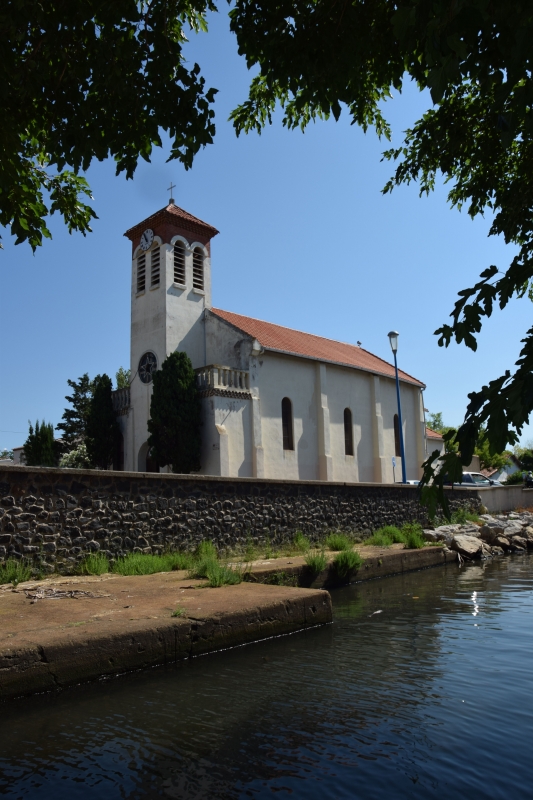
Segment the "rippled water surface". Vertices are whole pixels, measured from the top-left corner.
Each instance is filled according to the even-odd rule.
[[[162,669],[0,706],[0,792],[4,798],[71,800],[90,798],[233,798],[283,796],[298,798],[531,798],[533,794],[533,556],[516,556],[482,566],[439,568],[349,587],[334,592],[335,624],[326,627],[197,659],[173,669]]]

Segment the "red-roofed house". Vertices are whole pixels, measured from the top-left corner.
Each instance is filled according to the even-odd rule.
[[[150,461],[147,443],[152,373],[170,353],[179,350],[187,352],[196,370],[203,403],[203,442],[201,474],[354,482],[393,482],[392,458],[396,459],[397,476],[401,474],[394,366],[362,348],[213,307],[211,297],[211,240],[219,231],[171,203],[125,233],[132,242],[131,388],[114,394],[124,438],[124,468],[142,471],[156,468]],[[400,375],[407,478],[418,479],[426,448],[422,392],[425,384],[403,371]]]

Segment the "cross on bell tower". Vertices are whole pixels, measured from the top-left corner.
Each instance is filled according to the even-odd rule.
[[[173,184],[171,180],[171,183],[169,187],[168,186],[168,190],[170,193],[169,204],[174,204],[174,199],[172,196],[172,192],[175,187],[176,189],[176,185]]]

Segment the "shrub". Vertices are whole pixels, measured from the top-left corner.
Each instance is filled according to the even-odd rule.
[[[294,547],[297,551],[302,552],[307,552],[310,548],[310,541],[301,531],[297,531],[294,537],[293,542]]]
[[[339,553],[335,556],[333,563],[333,567],[339,578],[344,579],[348,577],[350,573],[362,566],[363,560],[359,554],[353,550],[347,550]]]
[[[409,549],[418,549],[427,545],[423,535],[423,530],[420,524],[416,523],[405,523],[402,527],[401,532],[404,538],[405,547]]]
[[[31,576],[31,566],[27,561],[10,558],[2,564],[0,564],[0,584],[12,583],[14,587],[19,583],[29,580]]]
[[[110,567],[108,559],[106,555],[98,552],[88,554],[83,561],[79,564],[78,569],[79,574],[86,575],[101,575],[110,571]]]
[[[347,535],[340,533],[336,532],[332,532],[326,539],[326,545],[330,550],[335,551],[341,551],[348,550],[352,548],[352,543],[350,539]]]
[[[507,480],[505,481],[505,485],[515,485],[524,483],[524,479],[523,475],[521,471],[518,471],[508,476]]]
[[[308,553],[305,558],[305,562],[311,574],[315,577],[319,574],[326,568],[328,561],[324,551],[317,552]]]
[[[243,579],[243,570],[232,568],[217,561],[213,561],[206,567],[206,575],[209,587],[217,588],[226,585],[233,585],[241,583]]]

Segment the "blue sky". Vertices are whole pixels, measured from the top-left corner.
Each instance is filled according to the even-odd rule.
[[[513,253],[501,240],[487,237],[491,219],[471,220],[466,213],[450,209],[442,185],[428,198],[419,198],[417,186],[403,187],[384,197],[380,192],[393,169],[379,160],[387,144],[351,125],[345,113],[340,121],[316,122],[304,132],[283,129],[280,116],[264,133],[236,136],[227,119],[231,110],[245,99],[250,76],[229,31],[225,14],[211,16],[209,33],[197,36],[187,47],[187,57],[200,64],[208,86],[217,86],[215,143],[201,152],[188,173],[177,162],[166,163],[168,147],[155,153],[151,163],[141,162],[132,182],[115,176],[113,162],[95,163],[88,172],[98,218],[89,236],[69,235],[58,218],[50,220],[53,237],[34,256],[27,245],[14,246],[8,231],[3,231],[4,250],[0,252],[0,349],[3,365],[0,393],[0,448],[23,444],[29,420],[42,419],[58,424],[66,404],[67,379],[106,372],[112,377],[120,366],[129,366],[130,284],[131,248],[123,232],[167,203],[169,181],[176,183],[175,202],[220,230],[212,245],[213,303],[218,307],[347,342],[361,341],[365,348],[390,361],[388,330],[400,331],[399,366],[426,383],[425,405],[432,411],[442,411],[447,424],[461,423],[469,393],[513,366],[532,315],[530,300],[515,301],[485,324],[476,354],[462,346],[438,347],[433,331],[447,320],[459,290],[473,284],[482,270],[493,263],[505,270]],[[429,100],[410,85],[384,107],[398,144],[402,134],[427,108]],[[529,425],[522,439],[532,438]]]

